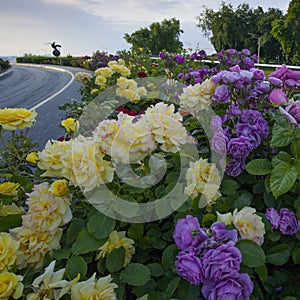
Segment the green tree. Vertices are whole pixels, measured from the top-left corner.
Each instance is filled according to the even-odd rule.
[[[198,17],[198,22],[197,26],[201,29],[205,36],[208,37],[215,48],[218,52],[224,49],[234,48],[240,50],[247,48],[253,53],[258,53],[258,37],[261,49],[260,56],[266,61],[271,59],[274,60],[280,53],[280,45],[270,33],[273,20],[282,16],[282,11],[275,9],[269,9],[266,13],[260,6],[255,9],[250,8],[248,4],[244,3],[240,4],[235,11],[230,3],[229,5],[222,2],[219,10],[215,11],[211,9],[205,8]]]
[[[287,63],[296,64],[300,64],[300,0],[292,0],[289,4],[288,10],[287,14],[278,19],[275,19],[272,24],[272,28],[271,33],[279,42],[281,46],[284,57]]]
[[[128,43],[132,44],[132,48],[135,49],[142,48],[147,50],[154,55],[158,55],[160,51],[165,50],[169,52],[174,53],[183,47],[183,44],[180,40],[180,34],[184,32],[180,28],[180,21],[174,18],[168,19],[170,20],[164,19],[161,23],[157,22],[152,23],[148,28],[141,28],[131,34],[125,33],[124,38]]]

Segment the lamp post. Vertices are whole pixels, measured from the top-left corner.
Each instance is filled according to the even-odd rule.
[[[260,60],[260,55],[261,41],[261,36],[255,35],[257,34],[249,33],[247,34],[251,35],[254,39],[255,37],[258,41],[258,64]]]

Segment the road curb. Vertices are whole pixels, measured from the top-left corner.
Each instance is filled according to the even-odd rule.
[[[0,80],[5,78],[11,75],[13,71],[10,67],[9,69],[4,72],[0,74]]]

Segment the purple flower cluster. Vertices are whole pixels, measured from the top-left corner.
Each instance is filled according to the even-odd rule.
[[[261,101],[268,98],[268,93],[270,90],[270,83],[265,80],[265,76],[264,71],[260,70],[256,68],[252,68],[249,70],[245,70],[241,69],[239,65],[235,65],[228,70],[223,70],[212,76],[211,79],[215,84],[218,84],[218,86],[215,90],[214,94],[213,99],[216,104],[221,102],[226,103],[232,100],[237,100],[241,103],[251,103],[259,98]]]
[[[197,60],[199,61],[207,58],[207,53],[203,50],[198,51],[200,50],[196,51],[190,55],[190,59],[193,60]]]
[[[253,284],[248,274],[244,273],[240,274],[240,266],[242,259],[241,252],[234,246],[238,238],[236,230],[228,230],[223,222],[215,223],[208,229],[201,228],[198,219],[190,215],[183,219],[179,219],[176,224],[173,236],[177,247],[182,250],[178,255],[175,264],[179,275],[193,285],[203,284],[202,289],[203,296],[207,299],[242,299],[244,300],[249,299],[253,289]]]
[[[284,64],[281,66],[276,68],[276,70],[268,76],[268,80],[274,84],[275,85],[279,86],[283,85],[286,89],[292,88],[296,88],[299,89],[300,87],[300,72],[298,71],[288,69],[286,65]]]
[[[246,158],[248,157],[251,151],[255,149],[260,145],[262,140],[268,136],[269,130],[268,124],[259,111],[251,109],[241,109],[237,104],[232,104],[227,111],[227,113],[223,119],[216,117],[211,120],[210,126],[214,134],[212,138],[212,149],[217,153],[223,155],[227,153],[232,157],[226,165],[225,172],[229,175],[235,177],[241,174],[245,167]],[[225,125],[225,130],[221,127]]]
[[[180,79],[184,80],[184,81],[187,85],[201,83],[206,76],[212,74],[213,70],[206,67],[201,67],[203,68],[189,68],[186,73],[179,73],[177,77]]]
[[[239,65],[242,69],[249,70],[254,67],[254,63],[257,62],[258,58],[257,55],[253,55],[252,57],[248,57],[250,56],[250,50],[246,49],[241,50],[243,51],[238,51],[235,49],[228,49],[226,50],[222,49],[218,54],[218,59],[222,68],[228,68],[237,65]]]
[[[282,234],[291,235],[296,234],[300,229],[300,219],[297,218],[294,212],[289,210],[286,208],[281,208],[279,214],[276,209],[272,208],[267,208],[265,213],[267,220],[269,220],[271,224],[273,229],[279,229]]]

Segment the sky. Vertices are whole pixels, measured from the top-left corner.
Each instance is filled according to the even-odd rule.
[[[179,36],[184,45],[184,48],[203,49],[209,54],[215,53],[213,46],[197,26],[197,17],[206,7],[216,11],[220,8],[222,0],[0,0],[0,56],[21,56],[25,54],[42,55],[51,55],[52,49],[49,43],[53,42],[62,45],[61,52],[62,56],[68,55],[77,56],[91,55],[98,50],[113,54],[117,51],[125,49],[129,50],[131,45],[123,39],[125,33],[131,34],[138,29],[148,27],[154,22],[160,22],[166,19],[175,18],[179,20],[181,28],[184,32]],[[248,0],[242,1],[234,0],[223,0],[227,5],[231,4],[235,8],[244,1],[252,8],[260,6],[266,11],[269,7],[281,9],[286,14],[289,2],[285,0]]]

